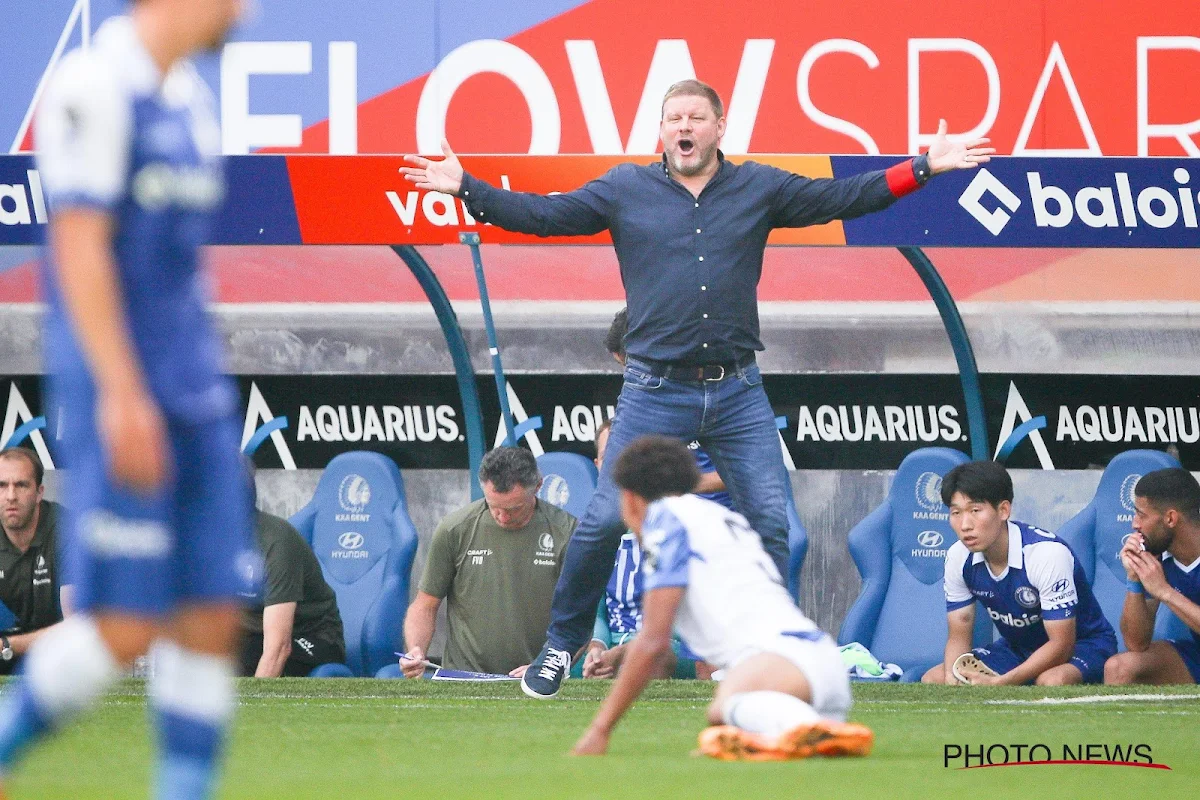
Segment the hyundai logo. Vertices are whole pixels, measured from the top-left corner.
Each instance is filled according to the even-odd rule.
[[[364,543],[364,538],[362,534],[357,532],[345,532],[338,539],[338,543],[341,548],[348,550],[355,550],[361,547]]]
[[[941,546],[944,540],[943,535],[936,531],[925,531],[918,534],[917,539],[918,543],[923,547],[928,548],[936,548]]]

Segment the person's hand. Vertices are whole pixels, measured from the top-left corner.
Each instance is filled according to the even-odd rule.
[[[971,169],[990,160],[990,155],[996,152],[995,148],[985,146],[990,142],[990,138],[982,138],[969,142],[951,142],[947,136],[947,124],[944,119],[939,121],[938,132],[927,153],[931,173],[936,174],[956,169]]]
[[[150,494],[161,488],[167,480],[170,469],[169,447],[165,421],[156,402],[143,386],[126,384],[110,391],[101,391],[97,400],[96,418],[97,426],[106,454],[111,476],[115,483],[141,494]]]
[[[583,677],[588,678],[611,677],[610,675],[600,675],[596,674],[600,666],[600,661],[602,656],[606,649],[601,641],[593,640],[589,643],[583,664]]]
[[[406,655],[400,658],[399,663],[402,672],[405,678],[410,679],[420,678],[424,675],[426,655],[423,649],[419,647],[413,647]]]
[[[1127,579],[1133,581],[1138,580],[1132,563],[1132,559],[1144,551],[1144,539],[1141,533],[1134,532],[1127,537],[1118,555],[1125,570]]]
[[[572,751],[572,755],[604,755],[607,750],[609,739],[609,733],[590,726],[578,741]]]
[[[459,192],[464,172],[458,158],[451,149],[447,140],[443,139],[441,143],[444,159],[440,161],[434,161],[418,155],[405,155],[404,160],[417,166],[413,167],[403,167],[399,170],[407,180],[416,184],[417,188],[428,191],[434,191],[455,195]]]
[[[1152,597],[1161,601],[1172,589],[1165,576],[1160,558],[1150,553],[1142,551],[1131,557],[1130,562],[1134,570],[1135,575],[1134,579],[1141,582],[1146,593]]]
[[[522,678],[530,665],[526,664],[515,668],[508,673],[508,676],[514,678]]]

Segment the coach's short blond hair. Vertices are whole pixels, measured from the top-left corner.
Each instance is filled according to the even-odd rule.
[[[724,114],[723,104],[719,95],[712,87],[701,81],[694,79],[689,79],[674,83],[668,89],[663,98],[663,109],[667,100],[675,96],[696,96],[706,98],[713,108],[718,119],[723,118]]]

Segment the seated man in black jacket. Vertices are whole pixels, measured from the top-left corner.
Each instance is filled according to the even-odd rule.
[[[0,537],[0,599],[16,617],[15,624],[0,635],[0,675],[11,674],[33,641],[47,629],[63,619],[56,554],[56,535],[63,508],[58,504],[44,500],[43,465],[35,451],[21,447],[0,449],[0,522],[4,535]]]

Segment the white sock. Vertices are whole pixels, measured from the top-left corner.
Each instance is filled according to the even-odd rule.
[[[120,677],[119,667],[101,636],[93,619],[83,615],[73,615],[42,636],[30,650],[25,663],[26,678],[33,696],[44,714],[57,723],[84,710]]]
[[[755,691],[735,694],[728,698],[722,708],[722,717],[726,723],[750,732],[771,736],[776,736],[799,725],[812,722],[820,718],[816,711],[807,703],[793,695],[774,691]]]

